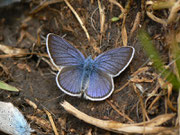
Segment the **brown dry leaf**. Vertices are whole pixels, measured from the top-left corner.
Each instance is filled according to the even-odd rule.
[[[23,70],[24,69],[28,71],[29,72],[31,72],[31,70],[30,66],[24,63],[18,63],[17,66],[18,68]]]
[[[0,66],[6,74],[11,76],[9,72],[8,66],[7,68],[4,64],[3,65],[0,61]]]
[[[92,135],[92,129],[91,127],[85,135]]]
[[[62,118],[58,118],[58,123],[60,124],[61,128],[60,133],[61,135],[65,135],[66,133],[65,134],[66,124],[66,117]]]
[[[35,116],[27,115],[26,117],[30,120],[35,122],[38,126],[42,128],[46,131],[48,132],[52,131],[52,128],[50,122],[46,120]]]
[[[118,133],[135,133],[144,134],[142,133],[149,134],[159,133],[161,132],[168,129],[169,128],[164,127],[156,126],[155,125],[159,125],[172,118],[176,115],[175,114],[171,114],[161,115],[160,119],[159,117],[154,118],[148,122],[152,123],[147,126],[145,126],[144,127],[144,123],[139,123],[142,124],[143,124],[143,126],[141,125],[140,126],[136,124],[126,124],[110,120],[103,120],[99,119],[89,116],[86,114],[78,110],[66,101],[65,101],[60,105],[62,105],[64,109],[73,115],[81,120],[93,125],[100,128],[110,131]],[[153,122],[152,121],[153,119],[154,123],[154,124],[152,124]],[[154,121],[154,119],[158,119],[156,120]],[[155,123],[159,122],[156,124]]]
[[[176,40],[179,44],[180,42],[180,32],[179,30],[176,34]]]
[[[11,57],[12,56],[21,57],[27,55],[28,51],[29,50],[25,49],[17,48],[5,45],[1,44],[0,45],[0,50],[4,52],[4,53],[9,55]]]

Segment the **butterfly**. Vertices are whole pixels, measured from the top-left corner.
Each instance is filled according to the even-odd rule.
[[[56,82],[59,88],[65,93],[71,96],[83,97],[86,99],[93,101],[100,101],[104,100],[110,96],[114,90],[114,86],[113,77],[118,76],[121,72],[125,70],[132,60],[134,56],[135,50],[134,48],[129,46],[125,47],[116,48],[105,52],[96,57],[94,60],[90,56],[86,58],[84,56],[81,52],[70,44],[65,40],[59,36],[51,33],[48,33],[46,40],[46,45],[48,54],[51,60],[54,65],[60,68],[60,69],[56,77]]]
[[[4,102],[0,101],[0,131],[1,131],[7,134],[14,135],[31,135],[31,132],[35,131],[31,129],[29,124],[28,124],[26,120],[22,114],[12,103],[8,102]]]

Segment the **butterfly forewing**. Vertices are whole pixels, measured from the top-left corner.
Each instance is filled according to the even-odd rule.
[[[66,41],[62,38],[57,35],[51,33],[49,34],[48,34],[46,42],[47,47],[47,51],[53,63],[57,66],[70,66],[79,65],[83,63],[85,58],[84,58],[83,54],[74,47],[71,45]]]
[[[81,96],[81,88],[82,72],[82,67],[80,66],[72,66],[70,67],[66,67],[62,68],[60,72],[58,74],[56,78],[56,82],[57,82],[59,88],[64,92],[69,95],[74,96]]]
[[[95,59],[95,64],[96,68],[97,68],[113,76],[114,77],[118,75],[123,71],[124,71],[127,66],[128,66],[132,59],[134,55],[134,48],[132,47],[123,47],[119,48],[113,49],[104,53],[103,53],[97,57]]]
[[[104,72],[97,69],[97,70],[92,71],[92,73],[90,75],[89,82],[89,86],[85,92],[84,94],[85,98],[93,101],[100,101],[105,99],[109,97],[112,93],[114,89],[114,87],[113,80],[111,76],[105,73]]]

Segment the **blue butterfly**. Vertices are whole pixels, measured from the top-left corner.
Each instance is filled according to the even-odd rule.
[[[130,63],[133,58],[135,51],[134,47],[127,46],[129,47],[124,47],[113,49],[103,53],[98,56],[93,60],[90,56],[86,58],[84,56],[81,52],[74,47],[62,38],[57,35],[51,33],[47,35],[46,43],[47,51],[49,56],[52,62],[55,66],[60,67],[60,71],[58,73],[56,77],[56,81],[59,88],[65,93],[71,96],[75,96],[79,97],[83,96],[86,99],[94,101],[100,101],[104,100],[110,96],[114,90],[114,86],[113,77],[118,76],[121,72],[125,70]]]

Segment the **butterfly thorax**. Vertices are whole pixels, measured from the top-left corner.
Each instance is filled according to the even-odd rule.
[[[91,57],[90,55],[85,61],[83,67],[82,81],[81,86],[81,91],[84,91],[88,88],[89,84],[89,78],[91,73],[94,69],[94,62],[92,58]]]

